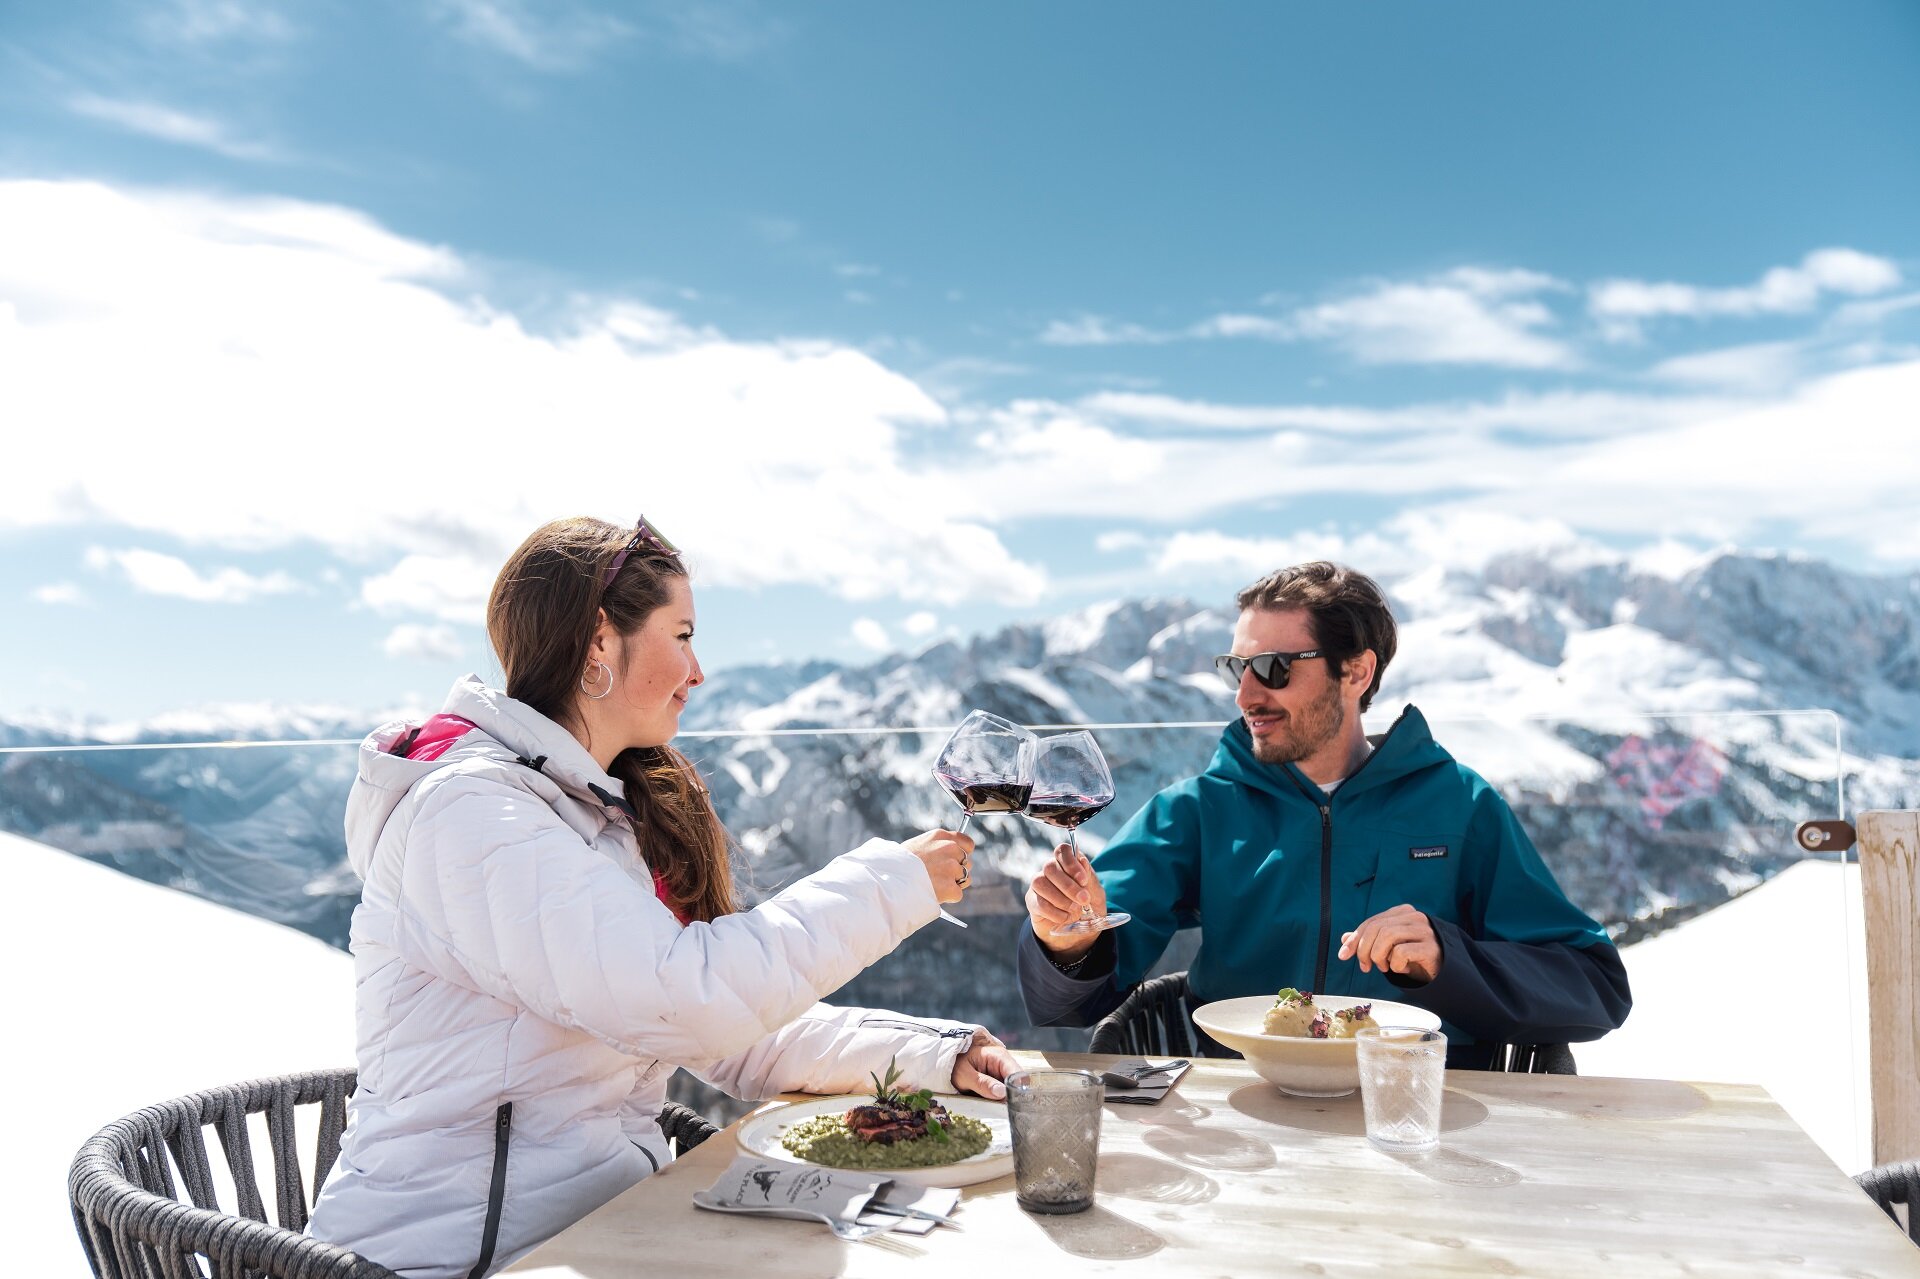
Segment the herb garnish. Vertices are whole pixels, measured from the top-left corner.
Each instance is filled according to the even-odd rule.
[[[874,1097],[876,1105],[899,1107],[924,1116],[929,1134],[939,1143],[948,1143],[950,1138],[946,1127],[929,1112],[932,1102],[933,1092],[925,1088],[910,1093],[901,1091],[895,1086],[901,1074],[895,1060],[890,1058],[889,1068],[884,1079],[870,1073],[875,1085]]]

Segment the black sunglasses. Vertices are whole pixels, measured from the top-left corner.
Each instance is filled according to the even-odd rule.
[[[1283,689],[1288,685],[1291,665],[1297,661],[1324,656],[1320,650],[1308,650],[1294,653],[1266,652],[1243,658],[1235,655],[1222,655],[1214,659],[1214,667],[1229,687],[1238,690],[1245,672],[1250,669],[1259,683],[1271,689]]]
[[[602,586],[603,592],[611,586],[626,561],[633,552],[644,547],[658,554],[678,559],[678,549],[660,534],[641,516],[638,521],[635,532],[623,548],[612,560],[604,572]]]

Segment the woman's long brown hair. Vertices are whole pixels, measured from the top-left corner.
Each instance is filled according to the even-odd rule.
[[[671,578],[687,576],[678,557],[641,546],[631,552],[604,593],[600,587],[606,570],[631,536],[631,530],[597,519],[578,517],[552,522],[533,532],[507,561],[493,587],[487,611],[487,632],[506,676],[506,694],[570,729],[580,725],[575,710],[600,609],[621,636],[633,635],[668,598]],[[664,876],[670,908],[692,919],[710,921],[737,909],[727,836],[691,763],[671,746],[623,750],[611,767],[636,815],[638,836],[649,867]]]

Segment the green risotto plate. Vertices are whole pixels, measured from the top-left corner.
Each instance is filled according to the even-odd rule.
[[[921,1166],[874,1168],[864,1170],[902,1182],[943,1187],[961,1187],[1011,1174],[1013,1167],[1011,1137],[1005,1104],[977,1097],[940,1095],[938,1099],[955,1117],[978,1121],[990,1134],[985,1150],[958,1161]],[[769,1104],[743,1121],[739,1130],[740,1145],[751,1154],[768,1160],[805,1165],[815,1162],[793,1154],[781,1141],[788,1131],[822,1116],[837,1116],[858,1105],[871,1103],[873,1097],[848,1095]],[[931,1145],[925,1150],[905,1155],[909,1158],[939,1159],[941,1150]]]

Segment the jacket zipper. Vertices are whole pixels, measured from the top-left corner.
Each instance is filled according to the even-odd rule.
[[[1332,829],[1330,804],[1320,804],[1321,825],[1320,914],[1314,985],[1314,991],[1325,992],[1328,950],[1331,936],[1332,878]]]
[[[1332,827],[1330,802],[1320,802],[1315,800],[1292,767],[1283,765],[1283,771],[1307,799],[1317,807],[1321,818],[1320,914],[1313,991],[1324,991],[1331,938],[1332,878]],[[1404,711],[1381,739],[1379,745],[1340,783],[1343,789],[1380,754],[1404,717]]]
[[[467,1279],[483,1279],[492,1264],[503,1206],[513,1102],[504,1102],[496,1110],[494,1158],[480,1255]]]

